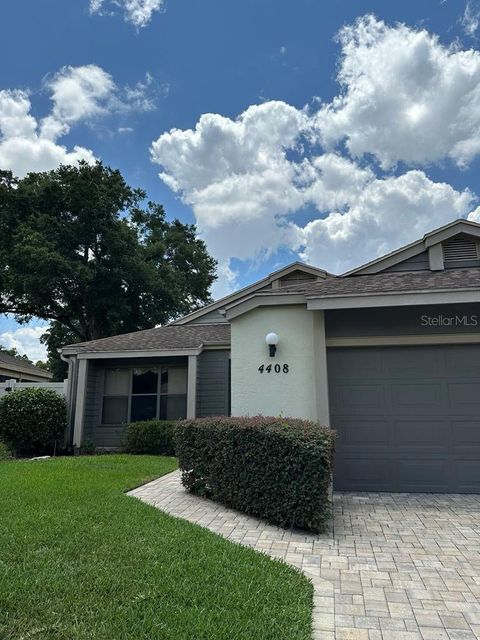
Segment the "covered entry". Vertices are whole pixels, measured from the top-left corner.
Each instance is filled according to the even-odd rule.
[[[329,348],[328,363],[331,424],[337,433],[334,485],[336,490],[360,491],[480,493],[480,345],[474,344],[424,346]]]

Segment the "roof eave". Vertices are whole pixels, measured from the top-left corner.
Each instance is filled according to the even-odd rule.
[[[319,310],[376,307],[441,304],[480,302],[480,288],[461,288],[457,289],[431,289],[383,292],[375,292],[351,294],[312,295],[307,297],[307,309],[312,310]]]

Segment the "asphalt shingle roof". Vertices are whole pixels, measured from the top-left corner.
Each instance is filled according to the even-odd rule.
[[[305,292],[307,298],[336,296],[418,291],[435,291],[465,289],[480,289],[480,268],[468,268],[439,271],[425,271],[395,272],[332,278],[310,284]],[[290,287],[289,291],[299,291],[294,287]]]
[[[480,289],[480,268],[469,268],[438,271],[395,272],[341,277],[332,277],[307,284],[303,283],[267,292],[258,292],[264,295],[276,295],[290,293],[304,294],[308,298],[423,291],[442,291],[466,289]],[[230,326],[227,322],[216,324],[199,324],[169,325],[152,329],[125,334],[67,346],[68,352],[140,351],[157,350],[195,349],[203,346],[230,345]]]
[[[14,370],[23,371],[21,372],[30,371],[38,375],[47,377],[51,377],[50,373],[30,363],[25,360],[11,355],[0,350],[0,366]]]
[[[211,324],[170,325],[131,333],[104,338],[88,342],[68,345],[68,351],[89,352],[122,351],[174,350],[179,349],[195,349],[203,345],[210,346],[230,344],[230,325],[226,323]]]

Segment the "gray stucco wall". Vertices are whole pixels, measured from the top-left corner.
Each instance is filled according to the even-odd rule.
[[[212,350],[210,351],[204,351],[199,357],[197,373],[197,417],[202,417],[214,415],[228,415],[230,406],[229,363],[229,350]]]
[[[326,312],[326,338],[343,337],[410,335],[426,335],[452,333],[475,333],[480,332],[480,303],[470,304],[416,306],[373,309],[367,308],[351,310],[330,310]]]

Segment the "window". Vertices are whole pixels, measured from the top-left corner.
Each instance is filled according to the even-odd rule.
[[[186,417],[187,391],[187,368],[181,366],[128,368],[109,368],[105,370],[102,424],[122,424],[132,421],[146,420],[159,417],[161,419],[180,419]]]
[[[130,421],[136,421],[154,419],[157,415],[158,376],[158,368],[134,368],[132,372],[132,386],[131,409]]]
[[[128,410],[128,400],[130,381],[130,373],[129,369],[117,368],[115,369],[106,369],[105,374],[104,394],[103,403],[103,415],[102,422],[106,424],[121,424],[127,422]]]
[[[186,417],[187,370],[187,368],[161,368],[160,399],[160,410],[159,415],[160,419],[172,420]]]

